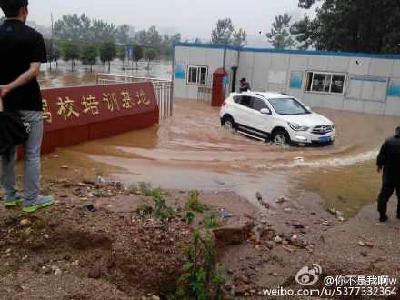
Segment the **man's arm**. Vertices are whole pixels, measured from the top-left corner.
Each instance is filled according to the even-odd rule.
[[[40,74],[40,69],[41,63],[39,62],[33,62],[35,63],[31,63],[30,68],[24,73],[17,78],[17,79],[10,83],[6,85],[0,85],[0,98],[4,98],[8,93],[15,89],[28,83],[37,78]]]
[[[386,158],[386,153],[387,143],[385,142],[381,148],[379,155],[378,154],[376,165],[377,163],[377,170],[379,174],[382,170],[385,164]]]

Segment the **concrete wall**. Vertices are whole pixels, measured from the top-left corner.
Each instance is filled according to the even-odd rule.
[[[361,54],[318,52],[306,51],[283,51],[267,49],[234,49],[230,48],[226,50],[225,61],[226,70],[231,74],[231,67],[237,65],[238,69],[236,85],[238,87],[240,78],[245,77],[251,85],[252,89],[256,91],[272,91],[288,93],[299,98],[312,107],[322,107],[374,114],[400,115],[400,55],[385,56]],[[196,64],[209,66],[209,78],[212,79],[212,73],[224,64],[224,48],[196,45],[176,46],[175,62],[184,65]],[[328,94],[305,91],[306,77],[306,71],[336,73],[346,75],[344,94]],[[181,98],[196,99],[197,86],[187,85],[185,79],[175,79],[175,96]],[[291,87],[291,79],[294,75],[301,81],[296,87]]]
[[[191,84],[187,84],[187,74],[189,65],[206,66],[208,67],[207,81],[206,86],[212,88],[213,73],[219,68],[223,68],[225,59],[225,68],[228,74],[228,79],[231,79],[231,68],[238,65],[238,50],[226,49],[226,50],[218,48],[206,48],[182,46],[175,48],[174,73],[174,94],[176,98],[187,99],[197,99],[199,85]],[[184,68],[185,76],[177,76],[177,70]],[[227,94],[230,90],[231,81],[227,88]]]

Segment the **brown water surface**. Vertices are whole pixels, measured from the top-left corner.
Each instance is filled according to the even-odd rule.
[[[233,134],[221,128],[217,109],[204,104],[191,101],[182,101],[175,104],[174,117],[163,122],[158,126],[80,145],[68,149],[74,152],[88,157],[93,161],[119,169],[113,175],[126,183],[139,182],[148,182],[168,188],[215,190],[233,190],[253,201],[256,190],[261,192],[268,199],[273,199],[283,194],[290,194],[294,197],[306,189],[317,192],[327,200],[330,206],[339,207],[350,214],[367,203],[374,200],[379,178],[373,171],[371,165],[381,144],[400,122],[400,118],[375,116],[324,109],[315,109],[337,123],[338,137],[336,145],[324,147],[279,147],[246,137],[240,134]],[[343,198],[347,199],[343,205]]]

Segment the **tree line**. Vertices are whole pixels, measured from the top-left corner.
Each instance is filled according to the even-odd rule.
[[[313,47],[317,50],[362,52],[373,53],[400,53],[400,0],[384,0],[376,1],[354,0],[299,0],[299,7],[306,9],[313,8],[316,2],[320,2],[320,6],[316,8],[316,14],[314,18],[307,16],[296,22],[292,22],[292,18],[286,14],[277,16],[267,37],[274,47],[283,49],[288,48],[308,49]]]
[[[123,63],[124,67],[128,56],[128,48],[130,48],[131,60],[137,63],[144,58],[149,62],[162,56],[167,57],[171,57],[173,44],[178,42],[182,39],[180,34],[170,35],[161,35],[153,25],[148,29],[135,32],[131,26],[127,25],[116,26],[99,19],[91,19],[84,14],[80,15],[74,14],[72,15],[65,15],[60,19],[55,22],[53,30],[53,38],[46,39],[46,46],[48,54],[48,62],[57,62],[61,57],[66,61],[70,61],[73,70],[78,59],[85,65],[89,65],[91,69],[98,59],[103,63],[108,65],[109,71],[111,61],[118,57]]]
[[[305,16],[301,19],[296,21],[288,14],[277,15],[273,21],[272,27],[265,37],[276,49],[311,49],[333,51],[345,51],[375,53],[400,53],[400,0],[384,0],[376,1],[354,0],[298,0],[298,6],[307,11],[319,4],[315,10],[315,17]],[[127,50],[125,45],[130,45],[134,48],[132,60],[136,62],[144,58],[149,61],[158,57],[162,56],[171,58],[173,44],[181,41],[181,34],[161,35],[154,25],[147,29],[136,32],[128,25],[117,26],[99,19],[91,19],[84,14],[79,15],[65,15],[54,24],[54,40],[46,40],[50,62],[56,61],[61,57],[68,61],[74,66],[76,60],[80,60],[85,64],[92,66],[98,58],[104,63],[108,63],[117,57],[125,63]],[[211,43],[216,44],[243,46],[247,44],[247,32],[242,28],[236,28],[230,18],[225,18],[218,20],[211,34]],[[195,43],[201,43],[200,39],[196,38]]]

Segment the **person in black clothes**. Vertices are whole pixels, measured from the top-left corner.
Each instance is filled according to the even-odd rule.
[[[244,92],[250,91],[251,89],[250,85],[246,80],[246,78],[242,78],[240,81],[240,89],[239,89],[241,93]]]
[[[17,147],[13,147],[1,156],[1,184],[5,191],[4,203],[6,207],[14,207],[23,203],[23,212],[31,213],[41,208],[54,204],[53,197],[40,195],[40,156],[43,133],[43,109],[41,93],[37,78],[40,73],[41,63],[46,63],[46,51],[43,36],[33,29],[25,25],[28,14],[28,0],[0,0],[0,6],[6,17],[4,24],[0,26],[0,98],[4,101],[4,111],[17,113],[29,129],[28,137],[24,145],[25,160],[24,165],[24,194],[23,198],[16,192],[16,175],[15,171]]]
[[[381,173],[383,169],[383,183],[381,191],[377,201],[378,201],[378,211],[380,215],[380,222],[386,222],[388,218],[386,214],[387,207],[387,203],[393,194],[395,190],[398,198],[397,214],[397,218],[400,219],[400,125],[396,130],[395,136],[388,139],[386,141],[383,145],[377,158],[377,169],[378,173]]]

